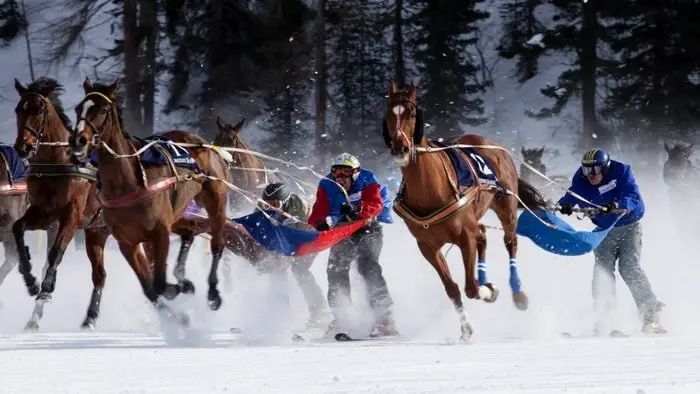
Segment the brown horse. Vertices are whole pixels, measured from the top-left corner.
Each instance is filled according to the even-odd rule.
[[[19,158],[19,154],[12,146],[4,145],[0,145],[0,242],[2,242],[5,252],[5,260],[0,269],[0,286],[19,261],[15,242],[12,230],[12,226],[25,212],[28,206],[28,197],[26,180],[25,176],[26,170],[25,162]]]
[[[234,160],[229,167],[231,183],[237,187],[254,194],[259,195],[264,187],[269,183],[277,181],[277,177],[273,174],[268,174],[265,166],[262,161],[252,154],[243,152],[231,152]],[[241,119],[237,124],[233,125],[223,122],[219,116],[216,120],[218,131],[214,141],[215,146],[229,147],[246,150],[250,150],[250,148],[240,135],[245,119]],[[232,209],[243,209],[247,202],[238,192],[231,192],[229,195],[229,200]]]
[[[462,337],[466,341],[474,331],[464,310],[458,285],[453,280],[441,248],[446,243],[456,244],[461,250],[465,272],[465,292],[468,298],[495,302],[498,292],[486,278],[486,240],[485,227],[478,222],[490,207],[497,214],[505,233],[504,241],[510,257],[510,284],[515,305],[519,310],[526,310],[528,306],[527,296],[522,290],[516,262],[517,246],[516,226],[517,222],[518,197],[531,208],[544,207],[545,203],[537,191],[531,185],[517,178],[516,169],[508,151],[492,141],[477,135],[463,135],[448,140],[447,144],[487,145],[497,147],[492,149],[478,147],[466,152],[453,148],[449,148],[432,152],[427,149],[441,147],[423,136],[423,118],[421,110],[417,106],[415,85],[411,84],[407,90],[398,90],[393,80],[389,86],[388,106],[384,121],[383,134],[385,142],[401,171],[403,177],[402,186],[396,198],[394,210],[405,222],[409,230],[416,240],[421,253],[436,270],[460,318]],[[451,162],[459,157],[450,154],[461,154],[468,167],[473,184],[461,188],[455,166]],[[479,180],[480,176],[494,173],[498,181],[494,184]],[[475,275],[475,261],[478,253],[478,281]]]
[[[32,316],[25,329],[36,330],[43,313],[43,304],[50,300],[55,287],[58,266],[77,228],[85,229],[87,253],[92,267],[93,292],[82,328],[93,328],[98,315],[102,291],[106,276],[103,257],[104,245],[109,234],[100,217],[100,204],[96,195],[96,171],[93,167],[74,162],[67,149],[71,126],[61,104],[59,96],[63,86],[49,77],[41,77],[26,87],[15,79],[15,88],[21,97],[15,109],[18,128],[14,147],[22,157],[28,159],[30,164],[27,175],[27,182],[30,206],[21,218],[14,222],[13,228],[19,259],[19,270],[31,295],[37,295],[36,305]],[[40,288],[31,272],[30,254],[24,238],[25,231],[42,229],[50,232],[57,220],[58,224],[57,234],[48,254],[48,265]],[[54,238],[50,233],[49,242]]]
[[[85,96],[76,107],[77,125],[70,139],[73,155],[79,160],[85,160],[94,147],[101,180],[100,194],[105,222],[118,243],[122,253],[138,277],[145,295],[159,311],[168,309],[159,296],[163,295],[170,299],[183,291],[183,283],[171,284],[166,281],[167,261],[171,232],[192,199],[206,209],[210,219],[212,263],[208,281],[209,285],[208,298],[210,309],[218,310],[222,302],[217,286],[218,280],[217,271],[224,247],[223,232],[226,220],[225,216],[227,185],[212,178],[227,180],[227,165],[224,159],[225,155],[201,146],[208,142],[196,134],[178,130],[171,131],[154,136],[165,141],[193,145],[185,149],[193,162],[187,168],[175,163],[174,153],[158,143],[151,148],[160,154],[166,164],[149,165],[145,161],[146,150],[141,156],[135,153],[147,143],[124,133],[117,80],[112,85],[93,84],[87,77],[83,84]],[[147,258],[140,246],[144,242],[152,254],[154,274],[152,282]]]

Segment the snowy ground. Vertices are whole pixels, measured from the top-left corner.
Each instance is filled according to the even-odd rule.
[[[562,330],[586,336],[593,324],[590,295],[592,256],[569,258],[548,254],[536,248],[530,241],[521,237],[519,259],[524,287],[530,297],[530,311],[520,312],[513,307],[507,284],[508,262],[500,231],[489,230],[488,262],[490,279],[502,290],[500,300],[493,305],[469,300],[466,305],[477,330],[471,344],[456,343],[460,331],[454,312],[434,271],[421,257],[401,221],[386,228],[382,263],[394,298],[397,324],[406,340],[390,342],[337,343],[312,340],[306,343],[291,343],[289,333],[302,325],[307,314],[302,296],[291,276],[286,284],[291,303],[280,302],[285,286],[274,286],[275,292],[269,293],[269,276],[259,276],[241,260],[233,259],[230,287],[225,291],[223,308],[215,313],[208,310],[205,301],[208,260],[204,240],[198,240],[192,250],[188,270],[198,288],[195,296],[172,305],[188,310],[194,326],[187,338],[174,341],[171,330],[162,331],[156,315],[145,301],[133,274],[117,250],[109,250],[106,255],[108,277],[96,333],[80,333],[78,329],[85,312],[91,290],[89,266],[83,254],[69,249],[60,268],[53,302],[48,305],[38,334],[21,333],[34,305],[15,270],[0,289],[0,362],[2,373],[0,392],[17,393],[28,390],[51,393],[199,392],[263,392],[298,393],[356,392],[649,393],[700,392],[700,324],[691,296],[697,292],[695,280],[700,270],[691,251],[685,252],[666,217],[665,198],[653,180],[644,183],[649,211],[645,221],[643,264],[660,299],[668,305],[662,316],[670,335],[652,338],[637,334],[639,326],[628,289],[619,281],[617,327],[633,336],[629,338],[561,339]],[[448,261],[458,283],[464,283],[461,257],[456,248],[448,253]],[[358,316],[366,323],[367,312],[356,272],[352,275]],[[327,252],[318,257],[312,271],[326,290],[325,267]],[[244,335],[232,335],[227,332],[231,326],[244,328]],[[483,222],[497,224],[492,213]]]

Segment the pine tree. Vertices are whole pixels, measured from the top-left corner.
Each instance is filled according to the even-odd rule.
[[[537,19],[535,15],[536,8],[543,4],[544,0],[513,0],[506,3],[501,4],[500,9],[504,33],[497,48],[499,55],[507,59],[517,58],[515,76],[520,84],[536,76],[538,69],[538,59],[544,52],[546,47],[544,41],[545,28]]]
[[[550,4],[555,7],[556,13],[552,19],[558,24],[547,34],[546,45],[548,49],[564,54],[573,55],[574,60],[572,67],[560,74],[556,86],[549,85],[541,90],[542,94],[554,101],[552,107],[542,109],[538,112],[526,111],[527,115],[541,119],[559,115],[569,102],[571,98],[580,95],[582,106],[582,116],[583,124],[580,143],[585,146],[596,145],[608,145],[611,141],[611,136],[608,130],[599,123],[596,108],[596,99],[597,85],[596,80],[598,65],[597,45],[600,36],[605,34],[605,30],[598,22],[598,12],[603,0],[549,0]]]
[[[658,150],[659,140],[664,133],[679,135],[686,133],[700,122],[700,81],[692,78],[700,67],[700,46],[697,42],[700,30],[695,17],[700,14],[700,3],[688,0],[670,0],[665,2],[645,1],[634,1],[634,7],[613,2],[603,9],[603,14],[610,22],[611,34],[604,39],[617,57],[606,63],[605,71],[615,83],[606,98],[603,115],[625,120],[629,117],[636,120],[634,127],[628,124],[623,131],[628,136],[640,141],[644,150]]]
[[[0,5],[0,46],[5,47],[9,46],[11,42],[21,34],[26,31],[28,24],[26,17],[23,13],[20,5],[17,0],[4,0]]]
[[[441,135],[460,133],[462,124],[476,125],[485,123],[483,101],[474,95],[485,90],[485,83],[477,78],[479,67],[476,59],[471,56],[470,50],[476,43],[475,31],[477,22],[488,17],[488,13],[476,10],[474,6],[482,0],[414,0],[414,4],[419,10],[411,20],[417,28],[411,44],[420,79],[418,100],[420,105],[424,110],[425,121],[435,126],[435,130]]]
[[[339,0],[328,0],[328,63],[331,88],[339,107],[337,132],[332,137],[336,149],[351,152],[365,152],[367,146],[381,146],[381,129],[379,125],[386,107],[386,87],[391,75],[390,60],[387,55],[388,51],[385,40],[386,24],[384,1],[378,0],[362,0],[352,4]],[[362,161],[369,164],[376,158],[376,154],[370,154]]]

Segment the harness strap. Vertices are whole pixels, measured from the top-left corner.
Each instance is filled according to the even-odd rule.
[[[64,177],[69,176],[83,178],[89,181],[96,181],[98,172],[96,168],[90,165],[83,166],[75,164],[62,164],[40,163],[31,163],[26,176],[35,178],[48,177]]]

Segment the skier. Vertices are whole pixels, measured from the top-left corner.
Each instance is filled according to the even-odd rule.
[[[360,229],[348,238],[339,242],[331,248],[327,268],[328,288],[328,301],[334,315],[334,319],[329,326],[327,334],[340,332],[348,323],[348,318],[342,314],[342,302],[349,301],[351,292],[349,274],[350,267],[353,260],[357,260],[358,271],[365,281],[369,301],[374,313],[374,323],[370,336],[398,335],[391,310],[393,303],[379,262],[379,258],[383,244],[383,235],[381,223],[392,223],[391,210],[391,202],[386,186],[380,184],[373,173],[360,167],[360,161],[351,154],[343,153],[333,160],[329,174],[319,182],[316,198],[308,223],[320,231],[328,230],[332,226],[353,221],[370,219],[369,224]]]
[[[598,205],[603,206],[603,210],[592,218],[592,223],[601,228],[607,228],[617,219],[617,215],[609,212],[614,209],[621,209],[626,211],[603,241],[594,251],[595,260],[592,284],[592,290],[595,308],[598,315],[594,331],[597,336],[608,324],[609,314],[614,306],[615,290],[615,273],[616,259],[619,263],[619,272],[632,294],[643,322],[642,333],[661,334],[666,332],[660,323],[659,312],[665,305],[658,301],[647,277],[640,264],[642,241],[642,227],[640,222],[645,212],[645,206],[638,186],[629,165],[610,159],[609,155],[604,149],[591,149],[584,155],[580,166],[574,174],[569,190]],[[572,194],[567,192],[558,202],[561,214],[570,215],[575,204],[585,207],[591,206],[581,201]],[[603,299],[609,297],[609,302]],[[618,331],[612,331],[613,336]]]
[[[296,194],[291,192],[284,183],[269,183],[263,191],[262,196],[263,201],[258,204],[258,209],[279,211],[271,216],[279,221],[284,225],[301,228],[310,228],[306,222],[309,216],[310,206]],[[300,287],[308,305],[310,316],[307,324],[309,328],[321,323],[326,315],[326,303],[323,293],[310,269],[317,254],[311,254],[302,256],[297,256],[286,259],[297,282]],[[280,260],[278,255],[267,260],[279,266]],[[275,272],[286,272],[286,267],[276,267]],[[279,212],[284,212],[294,218],[286,217]]]

